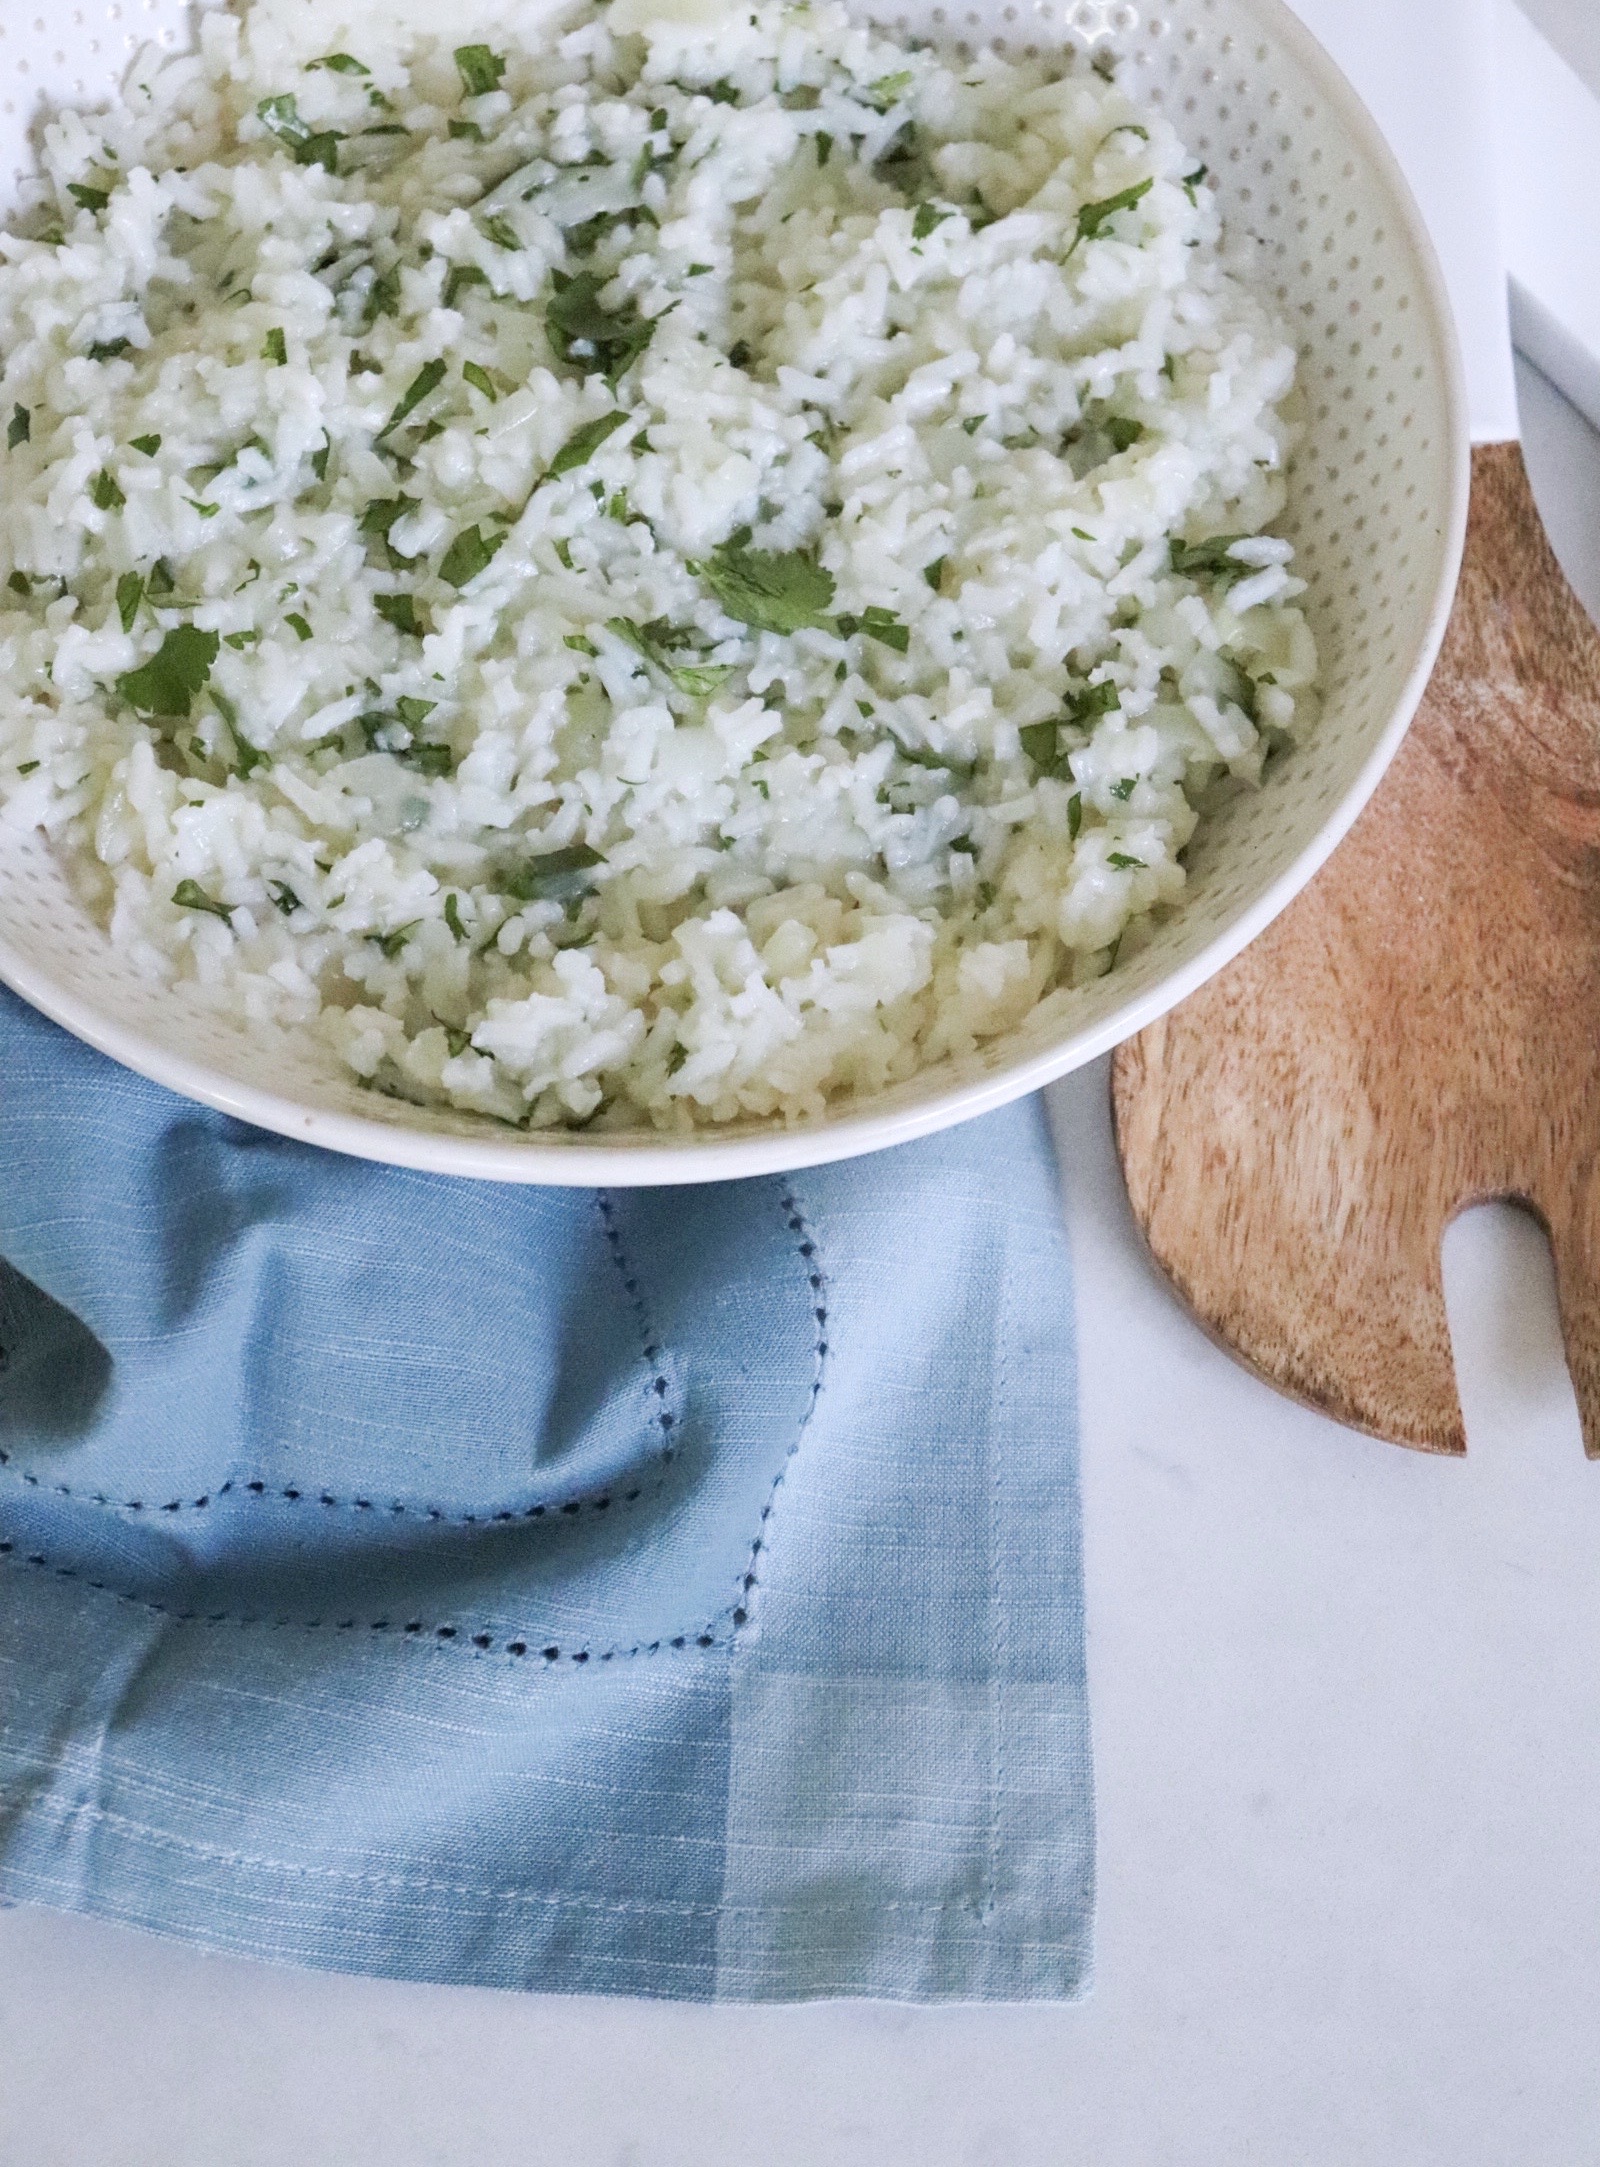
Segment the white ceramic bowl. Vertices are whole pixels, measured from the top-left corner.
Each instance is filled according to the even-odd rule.
[[[1109,46],[1132,95],[1167,111],[1190,150],[1211,167],[1231,227],[1259,241],[1260,275],[1300,339],[1309,428],[1292,470],[1289,521],[1325,668],[1326,710],[1312,740],[1276,765],[1262,791],[1235,799],[1191,848],[1188,900],[1127,965],[1076,996],[1067,1020],[1033,1024],[803,1127],[753,1121],[677,1138],[653,1132],[517,1134],[465,1114],[417,1108],[362,1091],[309,1036],[251,1032],[205,1008],[187,988],[159,988],[134,973],[78,903],[40,834],[0,830],[0,979],[71,1031],[149,1078],[252,1123],[336,1149],[408,1166],[492,1179],[569,1184],[655,1184],[731,1178],[804,1166],[906,1141],[998,1106],[1097,1056],[1165,1012],[1224,965],[1308,883],[1371,796],[1414,713],[1441,641],[1464,544],[1470,444],[1453,320],[1431,244],[1396,163],[1352,89],[1280,0],[1053,0],[947,8],[882,0],[863,11],[899,29],[953,44],[992,38],[1016,50]],[[0,10],[0,172],[27,161],[25,130],[41,96],[79,102],[110,96],[136,43],[186,37],[183,0],[89,0],[73,15],[9,1]],[[334,27],[338,1],[296,0]]]

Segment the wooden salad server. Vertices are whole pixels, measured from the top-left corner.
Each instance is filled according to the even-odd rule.
[[[1559,1283],[1562,1329],[1589,1456],[1600,1457],[1600,638],[1565,579],[1546,538],[1516,441],[1477,445],[1463,576],[1438,667],[1417,718],[1372,802],[1318,878],[1266,933],[1201,992],[1118,1051],[1112,1076],[1116,1135],[1133,1210],[1156,1259],[1207,1330],[1270,1383],[1352,1426],[1407,1445],[1454,1454],[1466,1449],[1443,1297],[1441,1238],[1454,1214],[1480,1200],[1509,1197],[1529,1206],[1549,1228]]]

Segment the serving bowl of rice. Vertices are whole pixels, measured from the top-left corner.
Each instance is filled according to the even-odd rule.
[[[129,55],[119,9],[67,59],[41,22],[30,69],[8,29],[15,211],[0,247],[0,978],[133,1069],[251,1122],[363,1156],[488,1178],[577,1183],[690,1181],[790,1168],[906,1140],[1000,1104],[1099,1054],[1194,990],[1298,893],[1367,801],[1414,710],[1441,638],[1464,535],[1468,439],[1449,312],[1422,224],[1377,133],[1331,65],[1276,0],[909,13],[667,0],[457,14],[448,36],[291,0],[169,24]],[[29,145],[31,85],[54,95]]]

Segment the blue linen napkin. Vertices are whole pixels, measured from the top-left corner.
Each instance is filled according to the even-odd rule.
[[[597,1193],[495,1187],[374,1167],[278,1139],[177,1099],[118,1068],[0,993],[0,1897],[86,1912],[262,1959],[423,1980],[693,1998],[1065,1999],[1088,1985],[1093,1896],[1092,1795],[1084,1677],[1071,1282],[1049,1141],[1033,1104],[865,1162],[703,1189]]]

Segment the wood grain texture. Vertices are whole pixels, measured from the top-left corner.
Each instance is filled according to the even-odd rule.
[[[1502,1196],[1522,1200],[1547,1223],[1556,1259],[1565,1343],[1590,1457],[1600,1457],[1600,638],[1561,573],[1542,527],[1517,444],[1478,448],[1463,578],[1438,667],[1418,717],[1373,802],[1313,885],[1226,972],[1118,1053],[1112,1079],[1118,1143],[1134,1211],[1156,1258],[1211,1334],[1274,1385],[1356,1427],[1425,1450],[1466,1449],[1443,1300],[1441,1240],[1449,1220],[1469,1203]]]

